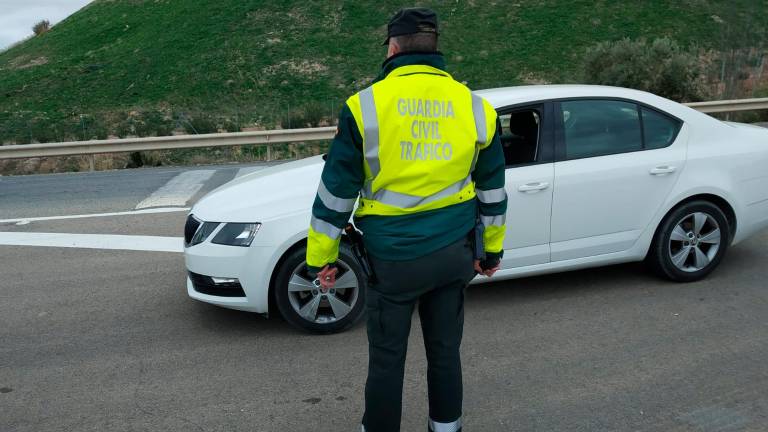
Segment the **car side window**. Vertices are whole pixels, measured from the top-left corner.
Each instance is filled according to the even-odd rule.
[[[535,163],[538,159],[541,131],[541,114],[539,108],[527,108],[500,115],[501,129],[501,141],[505,159],[505,166],[517,166]]]
[[[676,137],[682,124],[677,120],[653,110],[645,108],[641,108],[644,131],[645,143],[645,149],[657,149],[666,147],[672,144]]]
[[[607,100],[576,100],[561,102],[563,119],[566,159],[575,159],[638,151],[643,149],[643,141],[639,111],[636,104],[621,101]]]

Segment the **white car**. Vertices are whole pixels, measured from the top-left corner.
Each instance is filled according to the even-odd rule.
[[[507,164],[506,187],[508,195],[507,232],[501,269],[490,281],[644,260],[659,274],[675,281],[696,281],[706,276],[720,263],[729,245],[734,245],[768,226],[768,130],[753,126],[723,122],[682,105],[648,93],[621,88],[580,86],[527,86],[477,91],[496,107],[502,121],[502,141]],[[267,314],[276,306],[289,323],[313,332],[336,332],[353,325],[364,313],[365,279],[349,247],[342,241],[339,278],[334,292],[323,294],[307,276],[304,267],[305,246],[311,210],[324,162],[320,156],[268,168],[236,179],[205,196],[190,210],[185,233],[188,295],[194,299],[229,308]]]

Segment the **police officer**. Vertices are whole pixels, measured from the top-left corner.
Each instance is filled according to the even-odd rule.
[[[363,233],[375,279],[369,286],[366,299],[369,363],[362,431],[398,431],[400,427],[404,365],[412,313],[418,304],[428,364],[429,430],[435,432],[460,432],[462,423],[462,383],[459,351],[463,327],[464,289],[477,272],[490,277],[498,268],[503,249],[507,199],[504,187],[504,161],[496,112],[489,103],[452,78],[445,70],[444,57],[437,51],[438,25],[436,13],[426,8],[401,9],[388,23],[388,56],[376,81],[369,87],[349,98],[341,111],[338,130],[327,158],[314,204],[307,249],[307,263],[310,274],[316,274],[324,290],[333,287],[337,270],[335,266],[342,232],[359,197],[354,223]],[[482,260],[473,253],[472,235],[478,220],[482,221],[485,256]]]

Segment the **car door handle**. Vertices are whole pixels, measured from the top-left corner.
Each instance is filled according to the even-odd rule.
[[[530,183],[519,186],[518,191],[525,193],[533,193],[549,188],[549,182],[536,182],[534,183]]]
[[[661,176],[673,173],[676,171],[676,167],[672,166],[659,166],[650,170],[650,174],[653,175],[657,176]]]

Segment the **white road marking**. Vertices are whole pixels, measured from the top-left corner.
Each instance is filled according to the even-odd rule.
[[[119,212],[87,214],[56,216],[40,217],[18,218],[0,220],[0,224],[5,223],[15,223],[18,225],[24,225],[30,222],[41,221],[87,218],[98,217],[107,217],[129,215],[135,215],[161,213],[178,212],[187,211],[191,209],[188,207],[173,207],[171,208],[157,208]]]
[[[252,167],[246,167],[239,169],[234,178],[238,178],[251,173],[262,170],[268,167],[264,166],[254,166]]]
[[[165,252],[181,253],[184,249],[182,237],[143,236],[133,235],[80,234],[56,233],[0,232],[0,245],[15,246],[31,246],[54,247],[96,249]]]
[[[206,181],[211,178],[216,171],[214,170],[195,170],[193,171],[187,171],[177,175],[156,191],[137,205],[135,209],[140,209],[154,207],[182,206],[190,199],[201,189]]]

